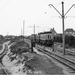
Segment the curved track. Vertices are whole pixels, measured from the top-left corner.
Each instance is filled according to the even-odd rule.
[[[0,59],[4,57],[3,56],[8,52],[8,46],[9,45],[5,44],[4,43],[2,51],[0,53]]]
[[[3,44],[3,48],[0,53],[0,75],[10,75],[9,71],[6,69],[6,68],[2,63],[2,59],[4,55],[8,52],[8,43],[10,42],[7,42]]]

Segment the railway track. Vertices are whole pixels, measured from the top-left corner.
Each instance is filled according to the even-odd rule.
[[[70,49],[65,49],[65,54],[73,56],[75,56],[75,51],[71,51]],[[59,47],[54,47],[55,51],[57,51],[61,53],[63,53],[63,48]],[[43,46],[44,46],[44,45],[43,44]]]
[[[63,56],[61,56],[55,53],[50,51],[50,52],[42,48],[38,47],[36,47],[37,50],[44,53],[45,54],[46,54],[56,60],[64,65],[65,65],[69,72],[70,73],[75,75],[75,61],[72,60],[68,58],[66,58]]]
[[[0,75],[9,75],[7,71],[3,69],[0,70],[0,72],[1,70]]]

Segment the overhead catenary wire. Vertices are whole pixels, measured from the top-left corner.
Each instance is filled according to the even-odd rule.
[[[3,10],[10,0],[8,0],[5,4],[0,11],[1,12]]]

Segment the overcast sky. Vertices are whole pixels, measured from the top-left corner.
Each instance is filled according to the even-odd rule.
[[[5,35],[9,34],[10,35],[19,35],[21,34],[21,30],[23,27],[23,21],[25,21],[25,35],[28,35],[33,34],[33,27],[34,23],[36,27],[36,32],[34,33],[38,33],[44,31],[49,31],[51,27],[52,28],[56,28],[55,29],[57,33],[61,33],[62,31],[62,20],[59,14],[51,7],[51,8],[47,5],[52,4],[59,10],[60,14],[61,12],[62,8],[61,4],[62,0],[0,0],[0,34]],[[68,16],[65,20],[65,29],[68,28],[73,28],[75,31],[75,8],[73,7],[66,16]],[[75,0],[63,0],[64,2],[65,13],[75,2]]]

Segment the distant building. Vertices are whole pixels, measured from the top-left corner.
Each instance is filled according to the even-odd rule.
[[[50,32],[52,32],[52,35],[55,36],[57,35],[57,33],[53,27],[52,29],[51,27]]]
[[[65,34],[68,35],[75,35],[75,31],[71,28],[69,28],[65,30]]]

